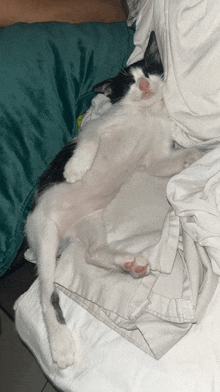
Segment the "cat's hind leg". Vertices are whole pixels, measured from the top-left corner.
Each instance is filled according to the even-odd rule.
[[[123,268],[128,272],[134,277],[136,278],[148,275],[151,269],[150,264],[145,257],[144,257],[140,255],[136,256],[130,255],[126,255],[123,261]],[[133,259],[133,260],[130,259],[134,258]],[[128,261],[125,260],[127,259]]]
[[[59,297],[56,291],[55,284],[55,278],[56,260],[59,243],[59,238],[56,226],[54,222],[44,218],[38,215],[34,213],[29,215],[26,227],[27,236],[30,244],[32,246],[37,257],[37,261],[40,287],[40,296],[43,316],[47,331],[49,344],[53,361],[57,363],[60,368],[64,368],[70,365],[74,362],[75,350],[75,345],[73,337],[65,322],[63,314],[59,304]]]
[[[106,229],[103,220],[103,210],[98,210],[79,223],[77,227],[77,235],[84,244],[86,249],[85,258],[87,263],[112,271],[117,271],[128,272],[135,278],[143,277],[150,272],[150,264],[144,256],[131,254],[126,252],[122,252],[109,247],[106,240]]]
[[[148,275],[150,271],[150,264],[144,256],[132,254],[115,250],[106,245],[102,247],[96,247],[96,244],[92,244],[88,249],[86,253],[86,259],[87,263],[95,265],[109,270],[113,270],[127,272],[135,278],[139,278]]]

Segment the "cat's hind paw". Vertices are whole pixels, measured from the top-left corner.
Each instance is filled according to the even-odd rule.
[[[73,364],[75,359],[75,344],[74,340],[70,331],[66,325],[60,325],[56,332],[53,336],[50,343],[51,343],[51,350],[53,361],[57,364],[59,368],[64,369],[69,366]]]
[[[151,269],[150,264],[145,257],[138,255],[140,256],[135,256],[131,257],[129,254],[124,260],[123,269],[131,274],[134,278],[139,278],[148,275]]]

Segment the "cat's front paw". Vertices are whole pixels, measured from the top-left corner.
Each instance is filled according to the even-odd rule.
[[[88,168],[79,169],[80,165],[80,161],[79,163],[78,160],[74,159],[71,159],[66,165],[64,171],[64,178],[65,178],[67,182],[73,183],[81,180],[84,174],[86,173],[87,169]]]
[[[50,342],[51,350],[53,361],[57,364],[59,368],[63,369],[73,364],[74,363],[75,355],[75,343],[70,331],[66,325],[59,325],[59,327],[53,335]]]
[[[195,162],[200,159],[203,155],[197,148],[190,148],[187,153],[186,156],[185,160],[184,161],[184,168],[186,168],[188,167]]]
[[[124,257],[123,264],[123,269],[131,274],[134,278],[139,278],[148,275],[151,269],[150,264],[146,258],[142,256],[139,255],[137,256],[128,255]]]

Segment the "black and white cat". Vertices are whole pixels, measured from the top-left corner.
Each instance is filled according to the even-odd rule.
[[[52,358],[62,369],[74,362],[75,345],[73,337],[67,326],[59,305],[59,298],[55,288],[54,279],[58,253],[63,241],[69,241],[80,235],[86,244],[86,261],[104,268],[119,270],[130,273],[134,277],[140,277],[148,274],[150,269],[149,263],[143,256],[117,252],[107,247],[103,237],[102,212],[118,193],[121,186],[140,166],[144,166],[149,173],[156,176],[172,176],[182,170],[201,156],[196,149],[173,149],[172,133],[174,125],[169,116],[163,100],[163,70],[154,34],[152,32],[144,59],[123,70],[114,78],[105,81],[94,87],[94,92],[102,93],[109,97],[112,105],[101,117],[88,123],[75,141],[64,148],[40,180],[35,204],[27,219],[26,230],[30,251],[37,258],[43,315],[47,329]]]

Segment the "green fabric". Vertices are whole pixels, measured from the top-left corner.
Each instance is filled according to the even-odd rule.
[[[72,24],[55,22],[51,23],[17,24],[0,30],[0,176],[0,276],[4,273],[12,262],[23,240],[25,220],[31,205],[38,178],[46,168],[58,152],[77,133],[77,117],[88,108],[93,97],[91,90],[94,85],[106,78],[115,76],[121,67],[125,66],[128,57],[133,49],[133,29],[127,27],[125,22],[108,24],[96,23]]]

